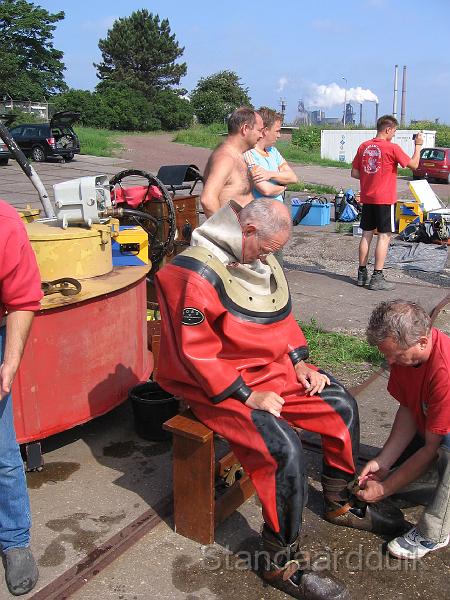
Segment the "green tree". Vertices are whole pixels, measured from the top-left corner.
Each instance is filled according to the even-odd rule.
[[[114,119],[110,107],[103,100],[101,96],[87,90],[73,89],[69,89],[68,91],[53,98],[52,102],[55,112],[68,110],[80,113],[80,124],[87,127],[110,128],[110,122]]]
[[[205,124],[210,124],[214,122],[223,122],[234,109],[242,105],[252,106],[248,88],[244,88],[241,83],[238,75],[232,71],[224,70],[199,80],[196,87],[191,94],[191,99],[194,110],[200,123]]]
[[[163,90],[156,93],[152,100],[152,106],[155,116],[160,120],[162,129],[167,130],[174,130],[188,127],[192,124],[193,118],[193,108],[189,100],[180,96],[175,90]]]
[[[55,110],[73,110],[81,113],[80,123],[85,126],[101,128],[134,131],[145,131],[161,129],[161,122],[155,114],[152,106],[142,93],[130,89],[124,84],[112,83],[102,86],[101,91],[89,92],[91,91],[72,89],[56,97],[53,102]]]
[[[57,26],[53,25],[64,18],[64,11],[53,14],[42,8],[24,0],[0,0],[0,97],[8,96],[17,99],[25,99],[40,100],[58,92],[66,89],[63,74],[65,67],[62,61],[63,53],[53,47],[53,32]]]
[[[186,74],[187,70],[186,63],[175,63],[177,59],[182,56],[185,49],[179,46],[171,30],[167,18],[160,21],[160,17],[144,9],[133,12],[130,17],[117,19],[108,33],[106,38],[99,41],[99,45],[102,55],[102,62],[94,65],[97,69],[97,76],[103,81],[117,82],[124,83],[130,88],[140,90],[150,98],[156,90],[163,90],[179,84],[180,78]]]

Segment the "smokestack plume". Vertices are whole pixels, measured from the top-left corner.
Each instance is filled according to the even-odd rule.
[[[401,125],[405,125],[406,113],[406,74],[407,68],[405,65],[403,68],[402,95],[401,98]]]
[[[334,83],[327,85],[322,85],[311,83],[306,98],[306,103],[320,109],[326,109],[334,106],[343,105],[344,102],[356,102],[360,103],[368,101],[373,102],[377,102],[378,98],[371,90],[359,87],[344,88]]]
[[[395,119],[397,116],[397,105],[398,85],[398,65],[395,65],[394,81],[394,85],[393,106],[393,115]]]

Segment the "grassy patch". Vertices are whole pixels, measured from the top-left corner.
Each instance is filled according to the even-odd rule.
[[[369,345],[365,340],[358,337],[346,334],[333,332],[327,332],[322,329],[313,318],[309,323],[298,321],[307,339],[309,347],[311,363],[319,366],[323,369],[332,372],[339,371],[344,367],[351,367],[352,365],[365,363],[377,367],[381,366],[383,361],[383,356],[377,349]]]
[[[303,182],[297,182],[299,183],[289,184],[286,190],[296,192],[312,192],[318,195],[325,194],[337,194],[338,190],[332,186],[320,184],[315,184]]]
[[[212,124],[207,126],[196,125],[186,129],[178,131],[174,137],[173,141],[194,146],[210,148],[213,149],[223,140],[227,130],[226,125],[218,124]]]
[[[320,149],[311,149],[303,148],[286,141],[279,141],[276,146],[285,159],[292,162],[297,162],[303,164],[310,164],[324,166],[330,166],[345,169],[350,169],[351,165],[347,163],[326,159],[322,159],[320,155]]]
[[[209,148],[213,149],[223,140],[226,133],[226,126],[222,124],[214,124],[207,126],[197,125],[187,129],[177,132],[173,141],[190,145]],[[286,141],[279,141],[277,146],[284,158],[289,161],[305,164],[317,164],[323,166],[333,166],[344,169],[348,169],[352,166],[348,164],[336,161],[320,158],[320,150],[302,148]]]
[[[111,131],[109,130],[84,127],[76,127],[76,132],[80,140],[81,153],[96,156],[111,157],[115,151],[119,151],[123,148],[118,141],[117,138],[126,132]]]
[[[338,233],[348,233],[353,231],[353,222],[351,223],[341,222],[337,222],[335,228],[335,232]]]

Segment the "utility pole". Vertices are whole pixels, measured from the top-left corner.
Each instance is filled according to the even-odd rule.
[[[397,105],[398,85],[398,65],[395,65],[394,78],[394,85],[393,106],[393,117],[397,119]]]
[[[341,78],[345,81],[344,98],[344,105],[343,122],[343,126],[345,129],[346,123],[346,113],[347,95],[347,79],[344,77]]]

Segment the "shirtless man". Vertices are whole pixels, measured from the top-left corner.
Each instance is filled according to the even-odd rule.
[[[252,187],[252,179],[243,156],[244,152],[254,147],[257,141],[262,138],[264,126],[261,116],[252,109],[247,107],[240,107],[231,114],[228,120],[228,138],[214,150],[209,159],[204,174],[205,179],[204,188],[200,199],[206,217],[208,218],[232,199],[243,207],[253,200]]]

